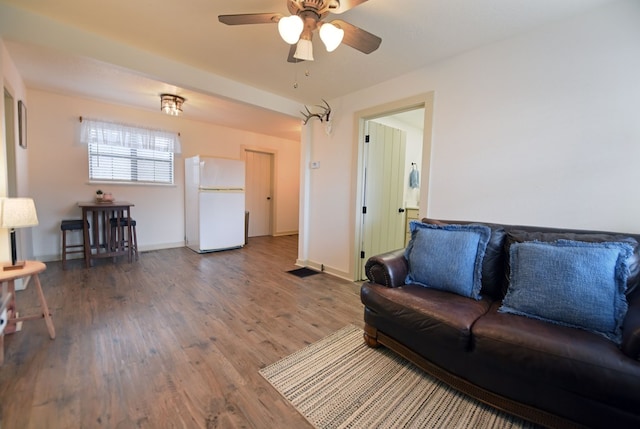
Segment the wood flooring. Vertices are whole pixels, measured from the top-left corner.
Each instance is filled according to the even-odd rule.
[[[359,298],[359,284],[336,278],[325,273],[299,278],[286,272],[293,269],[297,254],[297,236],[252,237],[246,248],[200,255],[186,248],[169,249],[142,253],[138,262],[103,260],[87,270],[80,260],[71,261],[64,272],[60,262],[49,263],[40,277],[58,337],[51,341],[44,320],[25,322],[22,331],[5,337],[5,363],[0,368],[0,428],[312,428],[259,374],[258,370],[349,324],[363,326],[363,308]],[[39,311],[34,287],[17,293],[17,310],[24,315]]]

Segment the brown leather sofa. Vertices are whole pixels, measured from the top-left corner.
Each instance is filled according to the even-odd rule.
[[[483,223],[491,228],[491,234],[482,263],[482,299],[478,300],[443,291],[405,282],[409,268],[404,249],[369,258],[366,266],[368,281],[361,286],[361,300],[364,305],[365,339],[371,347],[386,346],[417,364],[429,373],[463,392],[501,409],[547,427],[640,428],[640,285],[639,235]],[[618,345],[603,336],[585,330],[498,311],[509,284],[508,248],[519,235],[528,239],[545,241],[560,238],[578,241],[618,241],[622,238],[636,242],[630,262],[626,296],[628,308],[622,327],[622,342]],[[468,224],[472,222],[444,222],[454,224]],[[422,219],[427,223],[441,222]]]

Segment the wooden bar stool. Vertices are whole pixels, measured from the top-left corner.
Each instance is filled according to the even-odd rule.
[[[67,244],[67,232],[72,231],[83,231],[83,219],[74,219],[72,220],[61,220],[62,242],[62,257],[63,269],[66,269],[67,255],[77,253],[84,253],[84,236],[81,244]]]
[[[110,218],[111,231],[112,247],[117,248],[122,247],[131,246],[132,253],[136,260],[138,260],[137,236],[136,227],[137,222],[133,219],[130,219],[132,237],[128,237],[125,233],[127,230],[127,218]]]

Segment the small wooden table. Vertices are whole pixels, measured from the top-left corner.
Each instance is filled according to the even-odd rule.
[[[130,209],[134,204],[127,202],[115,201],[111,202],[79,202],[78,206],[82,209],[82,215],[84,223],[84,243],[85,265],[88,269],[92,264],[93,259],[113,257],[124,255],[128,255],[128,261],[132,262],[132,245],[131,241],[132,231]],[[112,236],[111,219],[117,219],[115,234]],[[90,236],[88,222],[91,222],[92,233]],[[123,234],[126,227],[128,234]]]
[[[26,261],[23,268],[3,271],[0,267],[0,283],[2,283],[2,293],[3,297],[10,296],[7,306],[7,311],[8,321],[5,327],[4,332],[0,333],[0,365],[4,360],[4,334],[9,334],[17,331],[17,323],[19,322],[44,318],[51,339],[55,339],[55,329],[53,323],[41,285],[39,278],[39,273],[43,272],[47,267],[44,263],[37,261]],[[15,293],[15,280],[29,277],[33,279],[39,298],[42,314],[21,317],[17,317]]]

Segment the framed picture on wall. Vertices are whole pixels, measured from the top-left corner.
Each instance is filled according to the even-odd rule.
[[[19,139],[19,145],[26,149],[27,147],[27,116],[26,107],[23,101],[19,99],[18,104],[18,117]]]

